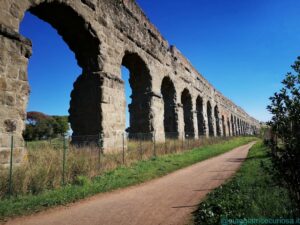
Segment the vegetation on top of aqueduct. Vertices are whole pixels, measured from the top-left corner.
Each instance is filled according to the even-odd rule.
[[[113,170],[105,172],[99,176],[95,176],[92,180],[85,176],[77,176],[76,182],[53,190],[42,191],[42,192],[36,195],[31,194],[15,196],[10,198],[5,198],[0,201],[0,218],[3,219],[14,216],[27,214],[39,211],[49,207],[70,203],[98,193],[105,192],[133,185],[168,174],[169,173],[176,170],[193,164],[209,158],[226,152],[256,139],[253,137],[240,137],[227,141],[222,141],[217,144],[208,145],[188,151],[183,152],[176,154],[169,154],[158,157],[154,157],[149,160],[135,162],[128,166],[120,166]],[[38,165],[44,168],[48,165]],[[52,176],[58,176],[55,172]],[[22,173],[18,173],[20,177]],[[35,168],[38,170],[42,168]]]

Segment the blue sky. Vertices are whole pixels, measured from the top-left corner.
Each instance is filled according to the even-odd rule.
[[[291,70],[290,66],[300,54],[300,0],[190,0],[186,1],[172,0],[137,0],[137,1],[151,21],[160,31],[170,44],[175,45],[191,62],[200,73],[223,94],[245,109],[249,114],[262,121],[270,119],[266,107],[269,102],[268,98],[281,87],[280,83],[286,73]],[[29,80],[31,87],[31,93],[28,111],[35,110],[51,114],[66,115],[69,107],[70,94],[73,83],[82,70],[77,65],[73,54],[51,26],[37,19],[27,13],[21,25],[20,32],[33,41],[33,54],[30,60],[29,69]],[[126,91],[128,100],[130,91],[128,87]],[[125,78],[129,76],[125,74]]]

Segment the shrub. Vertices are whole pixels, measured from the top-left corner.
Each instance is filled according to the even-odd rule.
[[[277,173],[276,175],[278,180],[289,189],[291,198],[297,203],[297,214],[300,215],[300,56],[292,67],[296,74],[288,73],[283,81],[282,80],[283,87],[279,92],[274,94],[274,96],[270,98],[271,103],[267,108],[273,114],[272,119],[269,123],[272,129],[273,136],[270,144],[272,149],[271,153],[273,164]]]

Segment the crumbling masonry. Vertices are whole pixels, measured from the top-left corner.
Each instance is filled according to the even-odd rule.
[[[32,48],[31,41],[19,34],[19,26],[27,10],[53,26],[75,54],[78,64],[82,69],[82,73],[74,83],[74,88],[71,94],[70,111],[70,121],[75,136],[82,135],[103,135],[104,150],[120,145],[115,137],[122,134],[125,129],[125,105],[124,83],[121,77],[121,65],[126,66],[130,72],[130,83],[132,90],[132,102],[129,107],[130,113],[130,133],[143,132],[158,141],[163,141],[170,135],[177,138],[185,137],[196,138],[200,135],[213,136],[252,134],[256,132],[259,126],[258,121],[252,118],[243,110],[221,94],[200,74],[193,67],[189,62],[174,46],[170,46],[133,0],[1,0],[0,9],[0,164],[7,164],[9,156],[10,135],[5,128],[5,121],[10,120],[16,122],[15,141],[15,158],[20,161],[24,154],[24,142],[22,137],[26,116],[26,108],[30,90],[27,75],[27,67]]]

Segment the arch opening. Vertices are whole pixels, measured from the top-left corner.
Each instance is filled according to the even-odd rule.
[[[131,104],[132,89],[131,89],[129,81],[130,76],[130,72],[126,67],[122,65],[121,68],[121,75],[123,82],[124,80],[124,85],[125,103],[125,131],[128,131],[130,126],[130,115],[128,106]]]
[[[163,98],[164,108],[164,126],[165,138],[168,139],[173,138],[177,139],[178,137],[178,116],[176,110],[176,91],[174,85],[172,81],[169,77],[165,77],[162,82],[161,87],[161,93]]]
[[[69,6],[63,3],[59,2],[51,2],[49,3],[42,3],[29,9],[28,11],[42,20],[50,24],[53,28],[57,30],[58,34],[62,36],[63,40],[66,42],[70,49],[74,52],[79,66],[83,69],[83,73],[96,72],[101,69],[101,63],[99,63],[98,57],[100,54],[100,42],[95,31],[88,22]]]
[[[184,125],[184,130],[186,139],[187,138],[194,138],[194,129],[193,118],[193,114],[192,109],[193,111],[192,102],[192,98],[190,92],[186,89],[183,90],[181,97],[181,102],[183,106]]]
[[[149,70],[146,64],[143,60],[138,54],[134,53],[126,52],[124,56],[122,61],[122,65],[128,69],[129,73],[129,82],[131,90],[131,102],[128,106],[129,114],[129,126],[127,130],[130,138],[141,138],[142,135],[144,139],[145,138],[151,138],[152,136],[151,132],[153,132],[152,119],[151,111],[152,83],[152,78]]]
[[[226,131],[226,124],[224,115],[222,115],[222,123],[223,135],[224,137],[227,136]]]
[[[230,136],[232,136],[231,129],[230,120],[228,117],[227,120],[228,134]]]
[[[237,135],[240,136],[241,134],[240,120],[241,119],[237,118]]]
[[[211,104],[208,100],[207,105],[207,110],[208,126],[209,136],[214,136],[214,127],[213,123],[212,108]]]
[[[197,117],[198,133],[199,137],[205,135],[205,130],[206,130],[204,117],[203,112],[203,100],[199,95],[196,100],[196,105]]]
[[[37,17],[43,21],[51,25],[57,32],[67,46],[74,54],[78,65],[82,70],[81,75],[80,73],[73,85],[73,89],[71,93],[71,97],[69,109],[69,120],[73,133],[72,143],[85,141],[86,142],[97,141],[99,135],[102,131],[101,124],[101,112],[100,108],[101,92],[99,87],[101,86],[100,78],[94,75],[94,74],[100,70],[102,66],[100,60],[100,42],[95,32],[89,23],[71,7],[61,2],[43,2],[28,9],[27,12]]]
[[[241,121],[241,134],[244,135],[244,121]]]

